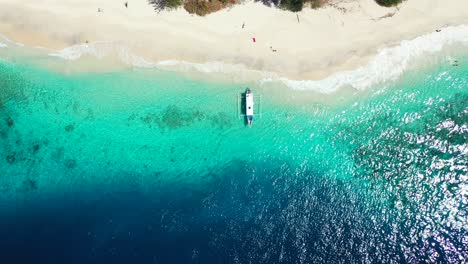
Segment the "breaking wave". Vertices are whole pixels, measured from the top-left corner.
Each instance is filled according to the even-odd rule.
[[[76,45],[48,54],[68,60],[75,60],[85,55],[89,55],[101,58],[115,53],[124,63],[138,67],[155,68],[178,71],[193,71],[205,73],[239,73],[250,71],[260,74],[259,84],[261,85],[273,82],[281,82],[290,88],[296,90],[308,90],[323,93],[332,93],[345,86],[351,87],[357,90],[364,90],[374,85],[398,79],[407,69],[411,62],[419,58],[439,52],[447,45],[454,44],[460,44],[468,45],[468,25],[444,27],[440,32],[436,32],[421,36],[411,40],[402,41],[398,46],[383,49],[366,65],[354,70],[339,72],[321,80],[292,80],[271,72],[251,70],[240,64],[228,64],[217,61],[202,63],[196,63],[174,60],[167,60],[155,62],[134,54],[124,43],[116,42],[96,42],[89,44]]]
[[[26,46],[22,43],[18,42],[16,42],[10,39],[5,36],[0,34],[0,40],[4,41],[3,43],[1,42],[0,43],[0,48],[4,48],[8,47],[7,43],[14,45],[19,47],[23,47]],[[4,42],[6,42],[5,44]]]
[[[382,49],[367,65],[358,68],[354,70],[341,72],[334,74],[329,77],[322,80],[292,80],[285,78],[278,79],[283,82],[289,87],[296,90],[311,90],[326,93],[331,93],[344,86],[350,86],[357,90],[364,90],[374,85],[398,79],[405,71],[411,62],[425,55],[433,54],[442,50],[444,46],[457,43],[468,44],[468,25],[462,25],[460,26],[443,28],[440,32],[436,32],[421,36],[411,40],[402,41],[399,46]],[[271,79],[266,79],[263,82],[275,81]]]
[[[93,56],[100,59],[112,55],[116,55],[123,63],[137,67],[150,68],[154,68],[178,71],[193,71],[205,73],[232,73],[250,71],[246,66],[239,64],[228,64],[217,61],[202,63],[197,63],[175,60],[164,60],[156,62],[147,59],[132,52],[132,51],[125,43],[119,42],[103,42],[95,42],[87,44],[81,44],[72,46],[55,52],[49,53],[50,56],[59,57],[68,60],[75,60],[79,59],[83,56]]]

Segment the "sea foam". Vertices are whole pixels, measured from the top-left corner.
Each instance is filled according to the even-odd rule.
[[[84,56],[92,56],[101,59],[111,55],[116,55],[123,63],[137,67],[150,68],[156,68],[164,70],[187,72],[216,73],[239,73],[249,71],[262,73],[262,76],[271,76],[267,72],[252,70],[241,64],[229,64],[218,61],[214,61],[203,63],[199,63],[177,60],[163,60],[155,62],[141,56],[136,55],[126,44],[119,42],[106,42],[102,41],[85,44],[74,45],[61,50],[49,53],[50,56],[57,57],[68,60],[77,60]]]
[[[130,52],[129,48],[122,43],[118,42],[99,41],[87,44],[80,44],[71,46],[55,52],[49,53],[50,56],[60,57],[60,58],[68,60],[76,60],[86,55],[95,57],[101,59],[107,56],[114,54],[118,56],[123,62],[134,66],[141,67],[152,67],[153,63],[147,60],[142,57],[134,55]]]
[[[258,84],[263,85],[273,82],[281,82],[290,88],[296,90],[308,90],[323,93],[332,93],[345,86],[354,88],[356,90],[364,90],[374,85],[398,79],[407,69],[411,62],[419,58],[441,51],[444,46],[457,43],[468,45],[468,25],[461,25],[442,28],[440,32],[436,32],[421,36],[411,40],[402,41],[398,46],[383,49],[365,65],[354,70],[338,72],[324,79],[318,80],[292,80],[281,76],[277,73],[250,70],[246,66],[238,64],[228,64],[217,61],[202,63],[196,63],[174,60],[167,60],[155,62],[134,54],[124,43],[116,42],[98,42],[76,45],[48,54],[68,60],[75,60],[85,55],[89,55],[101,58],[115,53],[124,63],[138,67],[166,69],[177,71],[192,71],[206,73],[241,73],[247,71],[257,72],[261,76]]]
[[[0,48],[3,48],[8,47],[7,43],[14,45],[15,46],[22,47],[26,46],[22,43],[18,42],[16,42],[1,34],[0,35],[0,40],[2,40],[6,42],[6,43],[5,43],[0,42]]]
[[[462,26],[449,27],[443,28],[440,32],[436,32],[421,36],[411,40],[402,41],[398,46],[383,49],[366,65],[353,70],[340,72],[332,75],[322,80],[292,80],[285,78],[279,78],[279,81],[283,82],[289,87],[296,90],[311,90],[324,93],[331,93],[344,86],[350,86],[357,90],[363,90],[377,84],[395,80],[403,74],[411,62],[419,58],[436,53],[442,50],[444,46],[457,43],[468,44],[468,25],[460,25]],[[262,80],[263,83],[273,81],[274,79],[269,78]]]

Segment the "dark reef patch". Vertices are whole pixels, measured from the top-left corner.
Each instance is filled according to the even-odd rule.
[[[64,130],[67,132],[72,132],[74,130],[75,126],[74,124],[70,124],[66,126],[65,126]]]
[[[5,140],[7,139],[9,134],[8,133],[8,132],[0,128],[0,138],[4,140]]]
[[[76,160],[72,159],[66,159],[64,162],[65,167],[68,169],[74,169],[77,165],[77,164]]]
[[[41,146],[40,144],[33,144],[32,149],[32,153],[34,154],[38,154],[36,153],[40,150]]]
[[[179,128],[185,126],[189,125],[196,121],[200,121],[206,116],[202,112],[198,110],[194,110],[184,111],[175,105],[169,105],[161,114],[161,118],[159,123],[158,123],[161,128],[167,127],[171,129]]]
[[[228,113],[221,112],[211,115],[206,114],[200,110],[191,108],[187,109],[183,109],[175,105],[170,105],[159,112],[151,112],[139,115],[135,114],[131,114],[127,119],[127,122],[131,122],[137,119],[137,118],[150,127],[154,125],[158,126],[161,129],[176,129],[192,125],[203,120],[208,119],[214,127],[222,129],[232,126],[232,117],[227,114]]]
[[[14,121],[11,117],[7,117],[6,120],[6,125],[10,128],[12,128],[14,125]]]
[[[157,114],[153,113],[149,113],[144,116],[140,118],[142,122],[150,126],[152,125],[150,124],[157,122],[159,117]],[[132,120],[133,120],[133,114],[127,119]]]
[[[37,191],[38,189],[38,185],[36,181],[31,179],[27,179],[25,180],[24,180],[22,185],[23,187],[24,191],[28,192]]]
[[[6,156],[6,160],[8,164],[14,164],[16,161],[16,153],[11,153],[13,154],[10,154]]]
[[[210,121],[211,121],[212,125],[220,129],[224,129],[232,126],[233,125],[232,121],[232,117],[227,114],[223,112],[219,112],[219,113],[213,115],[209,117]]]

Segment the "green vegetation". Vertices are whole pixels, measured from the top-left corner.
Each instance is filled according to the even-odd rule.
[[[176,8],[180,6],[183,2],[183,0],[166,0],[166,7],[169,8]]]
[[[380,5],[385,6],[387,7],[396,5],[402,2],[404,0],[376,0],[376,2]]]
[[[318,8],[322,6],[328,2],[328,0],[256,0],[261,2],[268,6],[276,6],[281,8],[287,10],[294,12],[298,12],[302,10],[304,6],[309,6],[312,8]]]
[[[151,5],[158,11],[165,9],[173,9],[182,6],[190,13],[203,16],[239,2],[239,0],[148,0]],[[302,10],[304,6],[314,8],[319,8],[325,5],[330,0],[257,0],[268,6],[274,6],[294,12],[298,12]],[[388,7],[396,5],[404,1],[405,0],[375,0],[377,4]]]
[[[147,0],[153,6],[156,11],[160,11],[164,9],[174,9],[183,6],[186,11],[192,14],[196,14],[202,16],[210,13],[215,12],[229,5],[236,3],[236,0]]]
[[[185,10],[190,13],[194,13],[198,15],[203,16],[210,13],[215,12],[226,7],[227,6],[236,3],[236,1],[234,0],[185,0],[183,5]]]
[[[291,11],[293,12],[297,12],[302,10],[304,4],[304,0],[284,0],[280,2],[280,7]]]
[[[182,5],[184,0],[148,0],[149,4],[153,6],[156,11],[160,11],[166,9],[174,9]]]
[[[307,2],[310,2],[312,8],[315,9],[319,8],[320,7],[325,3],[326,3],[327,0],[310,0]]]

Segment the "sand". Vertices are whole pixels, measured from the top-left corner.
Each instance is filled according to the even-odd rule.
[[[183,8],[172,11],[155,12],[146,0],[128,0],[129,7],[125,8],[124,1],[108,0],[0,0],[0,34],[27,45],[44,47],[53,50],[58,50],[74,45],[99,42],[114,43],[127,46],[134,53],[153,61],[177,60],[198,63],[209,63],[218,62],[243,66],[248,69],[273,72],[292,79],[321,79],[341,71],[354,69],[365,64],[383,48],[397,45],[402,41],[433,32],[443,27],[468,23],[468,0],[409,0],[397,7],[387,8],[378,6],[373,0],[339,1],[335,4],[318,10],[306,8],[298,14],[264,6],[260,3],[247,2],[203,17],[188,14]],[[104,11],[98,13],[98,7]]]

